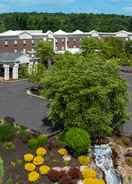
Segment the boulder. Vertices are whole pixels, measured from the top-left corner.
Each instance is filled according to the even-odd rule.
[[[125,155],[125,157],[132,157],[132,149],[128,149]]]

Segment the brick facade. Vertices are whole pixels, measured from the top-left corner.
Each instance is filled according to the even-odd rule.
[[[28,53],[28,52],[33,50],[36,43],[40,40],[49,40],[53,41],[53,45],[55,53],[59,52],[63,53],[65,50],[69,51],[73,53],[79,52],[80,48],[80,42],[83,37],[99,37],[97,38],[106,37],[119,37],[128,40],[128,39],[132,39],[132,33],[129,33],[125,31],[121,31],[114,33],[101,33],[96,31],[92,31],[87,33],[82,32],[78,30],[75,31],[71,33],[63,32],[65,31],[60,30],[54,33],[50,31],[46,32],[48,33],[43,33],[42,31],[25,30],[27,31],[9,31],[2,33],[0,33],[0,53],[8,52],[11,53],[15,53],[19,52]]]

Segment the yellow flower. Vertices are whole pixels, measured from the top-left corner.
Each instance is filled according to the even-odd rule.
[[[39,170],[42,175],[47,174],[48,174],[48,173],[50,169],[50,167],[46,165],[44,165],[40,167]]]
[[[36,166],[41,165],[44,163],[44,158],[41,156],[38,156],[34,157],[34,158],[33,162]]]
[[[82,176],[85,178],[96,178],[96,171],[93,169],[88,168],[84,168],[82,172]]]
[[[90,162],[90,158],[87,156],[82,156],[84,155],[78,157],[78,159],[80,164],[83,165],[88,165]]]
[[[58,151],[58,153],[62,156],[68,155],[68,151],[64,148],[60,148]]]
[[[35,181],[39,180],[40,176],[38,172],[34,171],[28,174],[28,181],[31,182],[37,182]]]
[[[36,154],[42,156],[46,155],[47,154],[47,150],[45,148],[41,147],[40,147],[36,150]]]
[[[34,164],[30,163],[26,163],[25,165],[25,169],[26,171],[30,171],[30,172],[35,170],[36,166]]]
[[[102,179],[98,179],[98,183],[96,184],[105,184],[105,181]]]
[[[102,179],[90,178],[86,178],[85,180],[84,178],[83,184],[105,184],[104,180]]]
[[[28,153],[24,155],[24,160],[28,162],[32,161],[33,159],[33,155],[29,153]]]

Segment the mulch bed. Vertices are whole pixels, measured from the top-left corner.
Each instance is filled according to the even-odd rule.
[[[27,171],[24,170],[24,164],[23,157],[25,153],[31,153],[35,154],[35,151],[31,151],[28,147],[27,144],[23,142],[20,138],[16,138],[13,143],[15,144],[16,148],[12,150],[6,150],[1,144],[0,149],[0,155],[4,161],[5,169],[5,181],[10,178],[13,180],[13,184],[17,184],[15,183],[22,184],[29,184],[28,180],[27,179]],[[59,154],[57,153],[57,149],[59,148],[53,148],[50,152],[50,149],[45,159],[44,165],[45,164],[51,167],[64,167],[65,165],[64,161],[63,160]],[[49,181],[47,176],[42,176],[41,174],[41,179],[37,182],[34,183],[37,184],[51,184],[51,181]],[[79,166],[78,160],[74,158],[72,158],[72,160],[70,162],[70,166]]]

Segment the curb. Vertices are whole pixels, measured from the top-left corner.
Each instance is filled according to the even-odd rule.
[[[26,91],[27,95],[38,98],[44,100],[46,100],[46,98],[38,95],[33,94],[30,90],[28,90]]]

